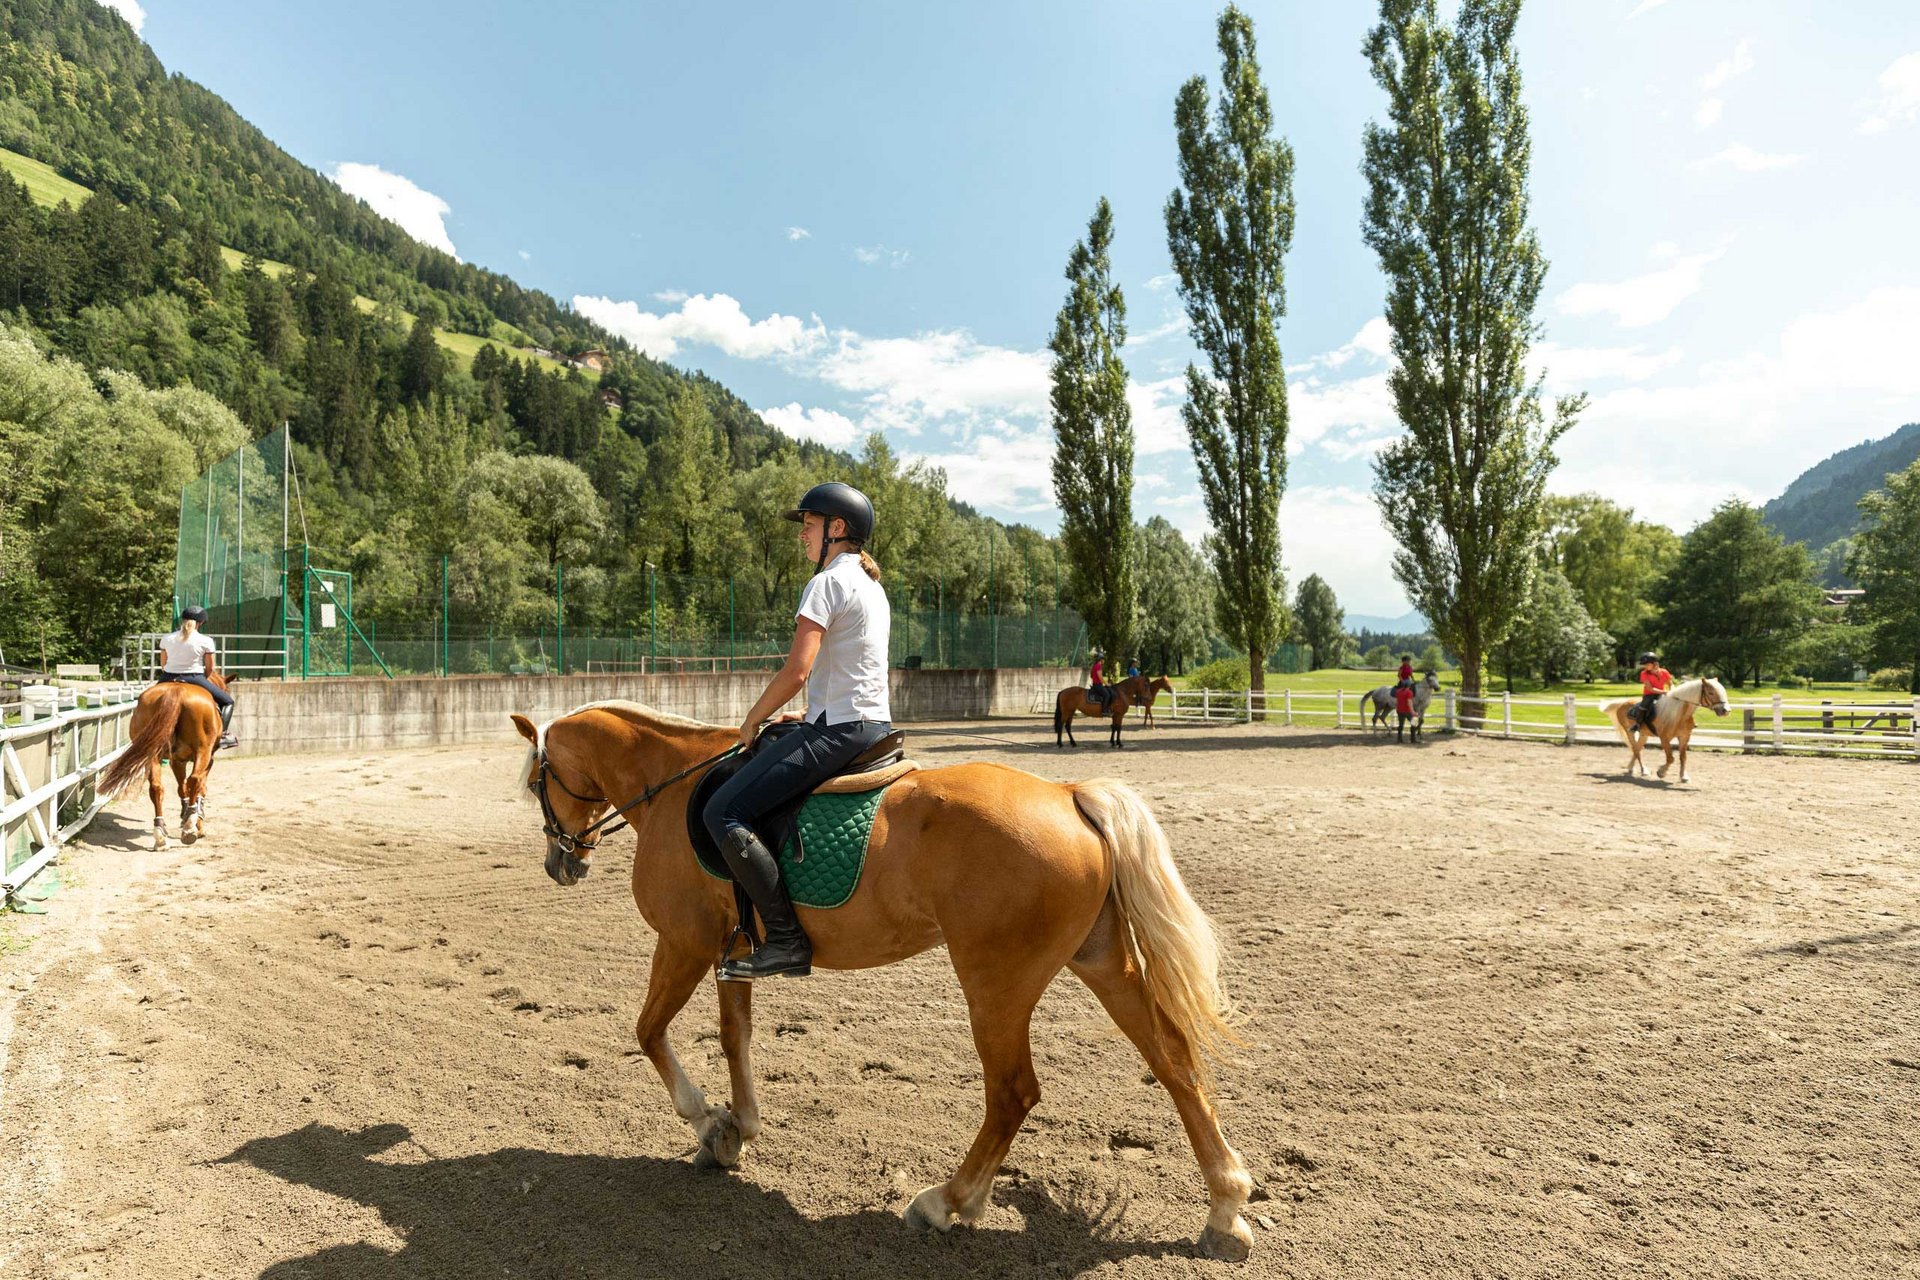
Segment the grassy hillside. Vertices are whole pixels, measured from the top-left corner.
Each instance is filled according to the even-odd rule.
[[[64,201],[77,207],[91,195],[88,189],[60,175],[56,170],[41,162],[12,151],[0,149],[0,169],[9,172],[24,185],[36,201],[43,205],[54,206]]]

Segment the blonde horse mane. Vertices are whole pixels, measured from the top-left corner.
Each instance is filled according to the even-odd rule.
[[[572,711],[536,725],[534,740],[523,756],[515,781],[515,794],[523,803],[532,804],[535,798],[529,782],[533,770],[544,751],[548,731],[555,722],[593,710],[608,710],[643,726],[663,730],[715,731],[726,728],[661,710],[630,700],[609,699],[590,702],[576,707]]]

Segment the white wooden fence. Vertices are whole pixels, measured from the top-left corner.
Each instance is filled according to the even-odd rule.
[[[1766,701],[1731,702],[1728,716],[1720,717],[1703,708],[1696,716],[1690,748],[1751,752],[1813,753],[1920,760],[1920,697],[1873,703],[1789,702],[1777,694]],[[1607,699],[1577,697],[1525,698],[1502,693],[1483,696],[1476,714],[1467,718],[1458,690],[1444,689],[1427,710],[1430,730],[1562,743],[1619,743],[1617,731],[1599,715],[1598,706]],[[1373,713],[1363,691],[1305,692],[1283,689],[1263,691],[1176,691],[1165,717],[1175,723],[1247,723],[1260,711],[1267,723],[1289,726],[1370,728]]]
[[[18,702],[5,708],[0,723],[0,906],[11,900],[30,879],[58,858],[61,848],[96,816],[103,804],[95,789],[96,775],[126,749],[130,717],[142,686],[134,682],[85,686],[27,685],[20,690]]]

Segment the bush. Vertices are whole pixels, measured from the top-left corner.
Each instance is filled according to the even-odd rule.
[[[1249,665],[1245,656],[1220,658],[1196,668],[1187,675],[1186,687],[1193,690],[1244,691],[1250,687]]]
[[[1779,677],[1777,683],[1779,687],[1793,689],[1807,689],[1811,687],[1813,682],[1809,677],[1787,674]]]
[[[1911,668],[1890,667],[1874,671],[1868,678],[1867,684],[1870,689],[1904,692],[1911,688],[1913,673]]]

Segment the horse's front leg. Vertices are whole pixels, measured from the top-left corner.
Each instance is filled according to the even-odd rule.
[[[714,1108],[708,1108],[703,1092],[688,1078],[667,1037],[667,1028],[686,1003],[710,965],[710,958],[679,948],[662,938],[655,948],[647,995],[636,1024],[636,1036],[641,1047],[668,1090],[677,1114],[694,1128],[695,1134],[704,1139],[713,1124]]]
[[[731,1090],[730,1106],[708,1107],[711,1122],[702,1138],[697,1163],[725,1168],[737,1167],[745,1143],[759,1135],[761,1125],[750,1061],[752,983],[717,982],[720,1008],[721,1040],[728,1064]]]
[[[1691,779],[1687,765],[1687,758],[1691,729],[1691,725],[1685,725],[1681,730],[1677,738],[1678,752],[1678,759],[1681,783],[1689,783]]]
[[[1662,736],[1660,742],[1664,757],[1664,762],[1657,770],[1657,776],[1663,779],[1667,777],[1668,773],[1674,762],[1675,756],[1675,747],[1672,739]]]

